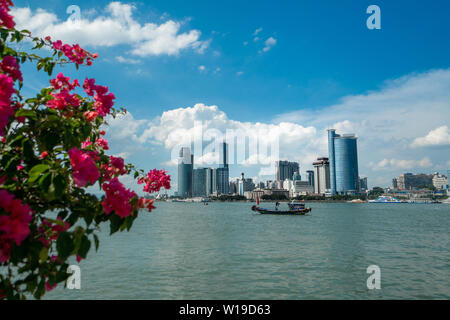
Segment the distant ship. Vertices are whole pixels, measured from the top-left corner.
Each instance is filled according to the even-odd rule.
[[[381,196],[374,200],[369,200],[369,203],[404,203],[404,201],[401,201],[393,197],[389,196]]]

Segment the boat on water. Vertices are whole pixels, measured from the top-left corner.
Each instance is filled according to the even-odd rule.
[[[279,203],[277,202],[275,210],[273,210],[262,208],[259,207],[259,200],[257,197],[256,201],[256,205],[252,206],[251,210],[259,212],[261,214],[285,215],[305,215],[310,212],[311,212],[312,208],[306,208],[304,202],[294,202],[294,201],[288,204],[289,208],[289,210],[280,210],[278,209],[278,205]]]
[[[347,202],[350,203],[365,203],[367,202],[360,199],[354,199],[350,201]]]
[[[389,196],[381,196],[374,200],[369,200],[369,203],[405,203],[405,201],[402,201],[396,198]]]

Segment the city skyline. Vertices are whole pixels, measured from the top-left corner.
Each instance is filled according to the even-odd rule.
[[[366,6],[357,3],[326,1],[317,4],[296,2],[255,7],[249,4],[240,4],[240,10],[231,10],[239,3],[232,1],[227,7],[216,10],[219,4],[203,1],[188,5],[180,1],[147,3],[143,2],[79,1],[82,29],[74,33],[65,22],[70,1],[31,2],[17,1],[13,12],[18,28],[27,28],[37,35],[43,33],[70,43],[78,42],[89,50],[99,52],[98,69],[80,69],[79,78],[94,77],[101,83],[107,83],[118,98],[117,105],[127,107],[128,116],[111,119],[107,137],[112,153],[147,169],[163,167],[173,176],[176,188],[177,162],[172,160],[171,151],[179,141],[194,133],[195,121],[202,121],[206,128],[216,129],[223,133],[228,129],[241,129],[250,136],[262,128],[261,137],[269,140],[278,137],[280,141],[280,158],[299,163],[302,170],[310,170],[315,159],[326,155],[327,145],[326,129],[334,128],[340,132],[356,132],[359,137],[359,176],[368,177],[369,186],[389,186],[393,177],[403,172],[446,172],[450,166],[450,64],[450,45],[444,41],[449,3],[441,2],[439,12],[430,7],[407,1],[379,1],[383,23],[382,30],[369,30],[366,26]],[[238,177],[243,170],[248,177],[266,180],[274,174],[273,167],[245,164],[229,167],[229,176]],[[34,74],[25,68],[23,72],[27,84],[23,91],[29,95],[48,84],[48,79]],[[144,37],[145,25],[153,22],[155,27],[170,26],[169,32],[160,34],[161,46]],[[103,30],[97,27],[100,21],[106,21],[118,31],[106,35],[82,30]],[[224,9],[233,14],[235,23],[230,24]],[[148,98],[142,99],[136,92],[148,92]],[[176,41],[186,36],[190,40],[180,44]],[[68,68],[63,73],[73,77],[74,73]],[[129,181],[124,181],[128,187],[139,189]],[[196,163],[204,166],[203,159],[198,157]],[[222,12],[213,17],[205,12]],[[416,24],[409,21],[422,21]]]

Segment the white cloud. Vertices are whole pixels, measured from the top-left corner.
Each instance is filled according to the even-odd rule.
[[[253,36],[255,36],[259,34],[263,29],[261,26],[260,28],[258,28],[254,31]]]
[[[244,74],[244,72],[243,71],[239,71],[235,73],[237,74],[235,75],[240,76]]]
[[[198,68],[199,71],[202,72],[206,70],[206,67],[204,65],[200,65]]]
[[[300,162],[302,172],[312,167],[312,162],[319,156],[328,156],[326,128],[335,127],[339,133],[356,133],[358,137],[358,156],[360,172],[368,176],[369,184],[389,185],[392,178],[403,172],[426,172],[443,170],[449,166],[450,149],[444,145],[428,149],[425,156],[422,149],[410,147],[416,137],[423,137],[440,127],[443,123],[450,124],[450,76],[450,70],[436,70],[420,74],[416,74],[387,82],[381,89],[364,94],[344,97],[339,104],[323,108],[305,110],[279,115],[272,123],[246,122],[230,119],[220,107],[197,104],[192,107],[174,109],[162,113],[160,117],[150,120],[136,120],[130,115],[116,119],[112,123],[114,135],[120,138],[123,143],[131,141],[140,144],[152,143],[160,145],[166,153],[181,143],[188,143],[190,137],[198,138],[199,129],[195,127],[195,121],[201,121],[204,130],[215,129],[223,133],[228,129],[239,129],[249,137],[262,136],[270,143],[275,137],[279,138],[280,159]],[[242,164],[246,166],[245,172],[255,172],[260,165],[252,166],[256,161],[254,154],[250,154],[248,159]],[[274,168],[262,166],[258,174],[270,177]]]
[[[267,52],[268,51],[273,47],[276,45],[277,41],[275,38],[271,37],[269,38],[265,41],[265,46],[262,50],[263,52]]]
[[[227,132],[236,132],[238,137],[248,137],[248,139],[263,141],[268,145],[279,146],[280,157],[302,161],[303,157],[312,161],[321,142],[316,138],[317,133],[315,128],[287,122],[282,122],[278,124],[243,122],[229,119],[225,113],[216,106],[209,106],[202,104],[197,104],[192,107],[182,108],[166,111],[159,117],[151,121],[142,119],[140,123],[135,123],[132,114],[109,120],[115,138],[125,141],[132,141],[139,144],[153,143],[164,146],[165,150],[171,150],[173,156],[177,154],[181,145],[189,145],[193,142],[198,143],[203,143],[203,147],[210,148],[203,150],[203,154],[197,153],[195,163],[199,165],[210,165],[218,163],[218,154],[214,149],[210,139],[215,138],[218,144],[222,141]],[[276,156],[277,150],[272,154],[255,150],[248,150],[247,156],[235,154],[240,158],[239,163],[245,166],[259,165],[270,165],[275,159],[271,156]],[[235,162],[233,157],[229,163]],[[123,133],[118,129],[123,127]],[[240,143],[236,140],[236,146]],[[236,153],[240,152],[236,148]]]
[[[105,9],[106,14],[91,18],[87,15],[82,15],[80,20],[74,21],[70,20],[62,21],[53,13],[40,8],[33,12],[29,7],[17,8],[11,10],[18,28],[31,30],[34,35],[43,37],[49,35],[54,39],[58,39],[70,43],[79,43],[80,45],[98,47],[102,46],[109,47],[119,45],[130,45],[132,54],[143,57],[153,55],[176,55],[185,49],[192,49],[201,53],[209,46],[209,41],[200,40],[201,32],[197,30],[181,31],[182,23],[170,20],[160,24],[148,22],[142,24],[133,19],[132,13],[136,9],[134,5],[117,2],[110,2]]]
[[[450,127],[450,73],[450,69],[444,70],[433,70],[419,74],[415,73],[396,79],[385,82],[381,88],[364,94],[344,96],[337,104],[321,108],[300,110],[279,115],[275,121],[287,121],[314,126],[322,136],[322,141],[326,146],[326,129],[333,127],[338,129],[338,133],[356,133],[358,137],[358,154],[360,170],[368,173],[370,181],[370,171],[377,166],[368,167],[369,162],[379,163],[384,159],[420,159],[424,157],[423,149],[410,147],[417,137],[425,137],[438,128],[437,136],[445,136],[445,126]],[[442,142],[434,148],[427,149],[427,156],[435,165],[434,169],[444,168],[446,159],[450,158],[450,148]],[[400,167],[388,165],[385,170],[390,170],[394,176],[399,174]],[[414,162],[415,167],[410,167],[412,172],[424,168],[418,162]],[[375,181],[376,174],[371,174]]]
[[[422,168],[429,168],[433,165],[429,157],[425,157],[420,160],[413,160],[389,159],[384,159],[377,163],[370,162],[368,166],[375,170],[393,169],[391,168],[398,169],[410,169],[419,167]]]
[[[141,60],[129,58],[126,58],[122,56],[117,56],[116,59],[119,63],[132,64],[140,64],[141,62]]]
[[[441,146],[450,145],[450,136],[449,127],[445,125],[437,128],[435,130],[431,130],[426,136],[422,137],[416,138],[410,146],[414,147]]]

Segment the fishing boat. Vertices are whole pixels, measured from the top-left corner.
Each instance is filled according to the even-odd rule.
[[[259,207],[259,200],[257,197],[256,201],[256,205],[252,206],[251,210],[259,212],[261,214],[287,215],[305,215],[310,212],[311,212],[312,208],[306,208],[304,202],[294,202],[294,201],[288,204],[289,208],[289,210],[278,210],[278,206],[277,205],[275,210],[266,209],[262,208]]]

